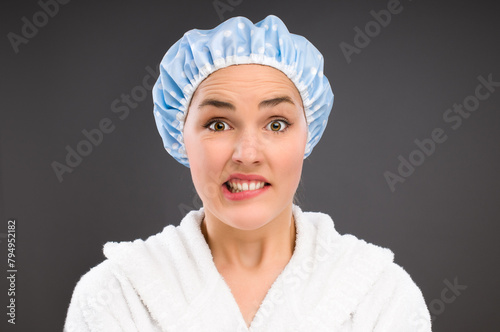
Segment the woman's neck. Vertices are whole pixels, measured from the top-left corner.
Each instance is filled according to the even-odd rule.
[[[292,204],[273,220],[258,229],[252,230],[243,230],[232,227],[219,220],[210,213],[206,211],[204,219],[201,224],[201,230],[211,250],[216,266],[221,269],[231,269],[255,271],[272,266],[286,264],[292,257],[295,245],[296,233],[292,210]]]

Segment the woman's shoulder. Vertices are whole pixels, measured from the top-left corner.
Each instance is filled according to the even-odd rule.
[[[117,269],[111,261],[107,259],[93,267],[80,277],[73,291],[67,314],[64,331],[91,330],[90,327],[104,330],[108,324],[115,324],[112,312],[117,309],[122,309],[125,305],[121,287],[117,273]]]
[[[200,246],[202,234],[197,229],[198,224],[197,220],[201,211],[192,211],[184,217],[179,225],[167,225],[159,232],[144,239],[139,238],[131,241],[121,241],[117,242],[111,241],[104,244],[103,248],[104,260],[92,268],[83,275],[78,282],[75,291],[84,290],[95,292],[97,287],[103,287],[107,288],[106,283],[112,280],[117,280],[121,279],[125,276],[130,279],[130,274],[132,273],[140,275],[153,268],[167,267],[171,264],[175,264],[176,256],[186,255],[188,251],[197,250],[192,246]]]
[[[74,292],[77,293],[81,293],[90,292],[94,293],[101,288],[106,288],[106,282],[113,279],[117,279],[117,273],[119,273],[119,269],[117,267],[113,262],[108,259],[105,259],[90,269],[82,275],[76,284]]]
[[[352,234],[341,234],[335,229],[333,220],[328,214],[320,212],[302,212],[302,218],[310,229],[306,231],[310,233],[314,232],[316,256],[321,257],[321,250],[325,255],[328,254],[328,262],[337,268],[342,268],[351,271],[357,271],[356,275],[364,275],[364,276],[376,274],[378,280],[391,280],[393,285],[400,284],[414,284],[409,274],[401,266],[394,262],[394,254],[392,250],[386,247],[366,241]]]
[[[328,214],[321,212],[313,212],[311,211],[303,212],[299,210],[299,226],[303,232],[307,234],[309,238],[315,238],[316,247],[325,251],[338,258],[341,256],[344,258],[343,262],[349,262],[353,264],[360,262],[370,265],[372,261],[375,265],[379,265],[382,261],[387,263],[393,262],[394,254],[390,249],[361,239],[354,235],[350,234],[342,234],[337,231],[335,227],[334,222]]]
[[[315,260],[321,262],[322,270],[326,271],[324,277],[327,290],[333,294],[341,293],[345,296],[330,296],[337,299],[340,308],[353,312],[352,323],[361,330],[374,330],[375,325],[379,331],[407,330],[410,325],[412,331],[416,331],[420,326],[422,331],[430,331],[430,317],[421,291],[406,270],[394,261],[394,254],[390,249],[366,241],[351,234],[341,234],[335,229],[333,220],[328,214],[317,212],[302,212],[302,219],[309,229],[309,233],[315,233]]]
[[[304,219],[309,224],[313,226],[315,232],[317,233],[316,240],[317,247],[322,248],[330,253],[332,258],[339,260],[338,263],[342,263],[361,270],[370,270],[377,269],[381,272],[380,278],[389,278],[400,283],[413,283],[412,279],[403,267],[394,262],[394,254],[391,249],[377,244],[366,241],[352,234],[341,234],[335,229],[333,220],[328,214],[320,212],[303,212]]]
[[[117,265],[109,259],[104,260],[83,274],[78,281],[74,289],[70,305],[81,310],[93,311],[100,310],[115,304],[123,298],[123,274]]]
[[[145,300],[152,302],[151,298],[165,290],[158,286],[162,274],[160,270],[169,268],[168,264],[159,264],[156,258],[162,256],[166,261],[173,256],[172,251],[164,248],[163,240],[167,238],[175,239],[178,235],[177,226],[169,225],[160,232],[145,239],[137,239],[133,241],[111,242],[106,243],[103,248],[105,259],[82,275],[74,288],[67,314],[65,331],[84,330],[117,331],[124,326],[134,326],[130,313],[131,309],[135,318],[148,323],[148,314],[144,310],[141,303]],[[172,288],[177,284],[170,282]],[[155,330],[152,326],[151,331]]]

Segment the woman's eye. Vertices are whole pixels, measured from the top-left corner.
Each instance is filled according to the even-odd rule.
[[[229,128],[229,127],[225,122],[218,120],[217,121],[213,121],[208,127],[213,131],[221,131],[228,130]]]
[[[275,132],[279,132],[283,131],[287,128],[288,124],[288,123],[282,120],[273,120],[268,124],[267,129]]]

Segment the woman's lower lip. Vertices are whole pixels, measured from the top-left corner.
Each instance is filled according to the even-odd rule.
[[[222,191],[226,199],[235,201],[238,200],[242,200],[252,198],[257,196],[267,191],[270,186],[271,185],[266,185],[262,188],[254,190],[248,190],[235,193],[233,193],[228,189],[226,183],[222,184]]]

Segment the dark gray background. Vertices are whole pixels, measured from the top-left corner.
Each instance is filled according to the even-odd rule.
[[[395,261],[406,269],[421,288],[436,317],[433,331],[497,331],[500,323],[499,307],[499,193],[500,89],[492,94],[456,131],[443,121],[443,112],[474,92],[479,74],[500,82],[500,34],[499,5],[492,1],[459,2],[449,1],[400,0],[404,9],[347,64],[339,46],[342,41],[353,45],[354,29],[374,20],[369,11],[386,9],[388,1],[279,1],[232,0],[232,11],[223,12],[223,18],[242,15],[256,22],[273,13],[283,19],[290,31],[307,37],[325,56],[325,75],[330,79],[336,98],[326,133],[305,164],[299,194],[302,210],[330,213],[339,232],[348,233],[395,251]],[[1,233],[6,234],[8,218],[17,218],[17,325],[7,325],[5,312],[0,313],[2,330],[37,331],[61,330],[72,291],[80,276],[103,260],[102,247],[105,242],[145,238],[162,230],[168,224],[178,224],[186,209],[199,208],[188,170],[165,152],[153,121],[151,93],[123,120],[110,110],[112,101],[141,84],[148,66],[155,69],[167,49],[190,28],[212,29],[222,21],[211,1],[72,1],[59,7],[59,12],[15,53],[7,37],[8,32],[21,33],[23,15],[31,20],[41,8],[37,1],[7,1],[0,3],[2,40],[1,117]],[[81,130],[96,128],[102,118],[109,118],[116,128],[60,183],[51,166],[52,161],[64,162],[67,144],[74,148],[84,137]],[[416,147],[413,141],[430,137],[433,128],[442,128],[448,137],[404,183],[398,183],[392,193],[382,173],[397,171],[399,154],[406,158]],[[455,280],[468,287],[452,302],[439,307],[445,280]],[[7,305],[6,279],[1,277],[0,307]],[[0,236],[2,273],[6,270],[6,240]]]

